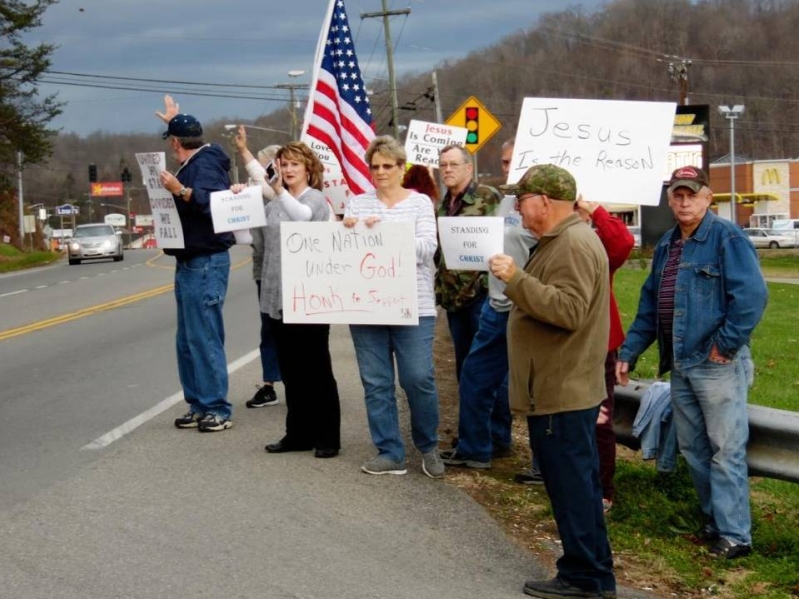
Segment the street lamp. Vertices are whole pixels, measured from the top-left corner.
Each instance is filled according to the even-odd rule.
[[[282,89],[289,89],[290,95],[291,130],[291,137],[293,141],[297,138],[297,119],[296,110],[295,89],[307,89],[308,85],[304,84],[286,83],[288,84],[279,84],[275,87]],[[295,78],[305,74],[305,70],[291,70],[287,73],[291,78]]]
[[[730,106],[722,105],[718,107],[719,113],[729,120],[730,140],[730,194],[731,200],[730,204],[731,216],[731,221],[737,225],[735,179],[735,161],[734,128],[734,121],[742,115],[745,109],[745,105],[736,105]]]

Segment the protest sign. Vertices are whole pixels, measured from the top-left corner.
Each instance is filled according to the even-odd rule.
[[[576,179],[579,192],[589,201],[647,205],[659,205],[674,120],[675,104],[663,102],[639,102],[629,101],[525,98],[519,122],[508,182],[515,183],[529,167],[539,164],[554,164],[568,170]]]
[[[154,223],[154,234],[158,248],[180,249],[185,247],[182,226],[172,194],[163,187],[159,178],[159,173],[166,170],[165,152],[152,152],[150,153],[135,153],[136,158],[142,173],[142,179],[148,195]]]
[[[324,175],[323,192],[332,210],[336,214],[343,214],[345,209],[348,198],[352,195],[341,168],[336,158],[328,147],[324,144],[312,138],[304,136],[303,141],[312,149],[324,166]]]
[[[210,206],[213,224],[215,233],[219,233],[265,226],[266,220],[261,188],[260,186],[251,186],[242,190],[237,194],[228,189],[210,193]]]
[[[492,256],[503,252],[504,228],[504,221],[502,217],[438,217],[439,238],[447,269],[454,270],[488,271],[488,259]]]
[[[408,164],[418,164],[438,168],[439,151],[445,147],[454,144],[464,146],[468,132],[467,128],[414,120],[410,120],[405,145]]]
[[[412,222],[378,223],[370,229],[361,223],[349,229],[338,222],[281,222],[281,254],[283,321],[289,323],[330,323],[418,325],[418,312],[414,226]]]

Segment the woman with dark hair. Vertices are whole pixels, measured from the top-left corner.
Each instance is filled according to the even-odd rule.
[[[284,323],[282,316],[280,223],[286,221],[327,221],[329,217],[329,205],[322,191],[324,167],[310,147],[301,142],[292,142],[279,149],[275,159],[278,175],[272,186],[276,196],[266,207],[265,245],[260,303],[262,312],[268,315],[276,340],[279,365],[284,385],[287,406],[286,431],[282,439],[265,447],[268,453],[315,450],[315,458],[329,458],[338,455],[340,447],[340,408],[337,384],[333,374],[329,346],[329,324],[294,324]]]
[[[434,179],[429,169],[425,166],[416,164],[409,167],[404,174],[401,184],[403,188],[414,190],[429,197],[435,205],[439,199],[439,191]]]

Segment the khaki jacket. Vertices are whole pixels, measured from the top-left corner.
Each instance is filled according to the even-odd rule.
[[[508,282],[505,293],[513,302],[508,324],[509,372],[509,399],[513,412],[522,415],[545,415],[591,408],[599,404],[606,396],[604,369],[609,331],[609,272],[607,255],[597,235],[574,213],[541,238],[531,259]]]

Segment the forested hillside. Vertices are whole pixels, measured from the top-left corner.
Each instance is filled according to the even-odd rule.
[[[475,95],[503,122],[503,129],[480,151],[480,171],[498,171],[499,144],[513,134],[524,96],[680,101],[680,71],[684,74],[689,104],[710,104],[712,122],[711,159],[728,153],[727,122],[714,110],[718,104],[745,104],[746,112],[736,124],[736,152],[754,159],[799,157],[799,118],[796,113],[799,98],[799,2],[792,0],[615,0],[594,14],[571,8],[546,15],[529,28],[486,47],[478,47],[464,59],[431,66],[430,72],[406,75],[398,80],[401,124],[413,119],[435,121],[432,87],[432,66],[437,73],[441,111],[445,118],[468,96]],[[110,135],[98,133],[83,139],[73,135],[61,135],[50,163],[26,171],[26,200],[51,205],[69,200],[81,201],[87,189],[87,164],[97,163],[100,179],[117,180],[123,164],[134,167],[134,152],[155,149],[160,141],[144,135]],[[372,99],[378,133],[390,133],[390,102],[386,90],[378,85]],[[245,114],[238,115],[241,122],[280,128],[288,116],[283,109],[254,122]],[[222,141],[222,123],[206,123],[207,138]],[[144,208],[134,193],[134,211]],[[519,15],[519,28],[526,26],[524,15]],[[491,40],[491,32],[486,30],[484,39]]]

